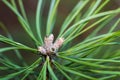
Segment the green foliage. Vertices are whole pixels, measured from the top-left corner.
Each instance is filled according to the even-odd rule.
[[[55,25],[56,18],[57,14],[57,10],[60,0],[50,0],[50,7],[48,13],[48,17],[46,23],[45,34],[43,34],[42,29],[42,16],[43,0],[38,0],[35,17],[35,27],[36,33],[34,33],[31,26],[24,8],[23,0],[9,0],[11,1],[5,0],[0,1],[5,4],[17,17],[23,29],[29,36],[33,41],[35,46],[37,46],[37,48],[33,47],[27,46],[26,44],[20,43],[14,40],[9,31],[4,25],[1,21],[0,23],[0,27],[6,34],[6,38],[5,36],[0,34],[0,42],[7,44],[6,47],[4,47],[0,48],[0,71],[4,71],[7,73],[1,76],[0,74],[0,80],[10,80],[8,79],[17,80],[26,80],[30,79],[31,80],[31,76],[33,80],[97,80],[118,79],[119,76],[120,78],[120,52],[119,48],[115,47],[120,45],[119,39],[120,35],[120,31],[118,27],[118,25],[120,22],[120,18],[117,18],[116,22],[115,22],[110,26],[108,28],[105,33],[99,34],[100,30],[101,31],[106,27],[108,23],[110,23],[119,13],[120,15],[120,8],[108,11],[101,12],[101,11],[110,0],[80,0],[66,18],[63,22],[62,26],[60,27],[60,31],[56,39],[60,38],[64,38],[64,42],[62,47],[61,48],[56,54],[57,55],[42,55],[37,49],[39,46],[43,46],[44,42],[43,35],[50,36],[48,35],[53,34],[53,32]],[[40,55],[40,58],[39,58],[30,65],[27,65],[24,60],[23,56],[21,54],[21,50],[27,51],[31,51],[33,53],[37,55]],[[14,63],[15,62],[3,53],[11,51],[9,50],[14,51],[14,52],[17,56],[18,60],[22,61],[24,65],[21,65]],[[91,29],[91,31],[84,40],[80,41],[80,40],[76,43],[75,41],[77,37],[81,37],[82,34],[87,32],[90,31]],[[81,12],[85,9],[85,13]],[[37,36],[34,35],[37,34]],[[68,48],[65,47],[68,46]]]

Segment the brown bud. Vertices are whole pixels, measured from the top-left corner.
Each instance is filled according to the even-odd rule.
[[[49,35],[51,36],[45,37],[44,41],[45,43],[45,47],[48,48],[51,46],[52,46],[54,38],[53,34]]]
[[[62,45],[64,41],[64,38],[60,38],[55,41],[55,43],[53,43],[54,39],[54,35],[53,34],[49,35],[51,36],[45,37],[44,41],[44,45],[39,47],[38,46],[38,51],[42,53],[44,55],[51,55],[56,53],[57,51]]]
[[[39,48],[38,46],[38,51],[42,53],[44,55],[46,55],[46,49],[44,49],[44,48],[40,46]]]
[[[59,49],[62,45],[64,41],[64,38],[60,38],[57,40],[56,41],[54,44],[54,47],[57,49]]]

